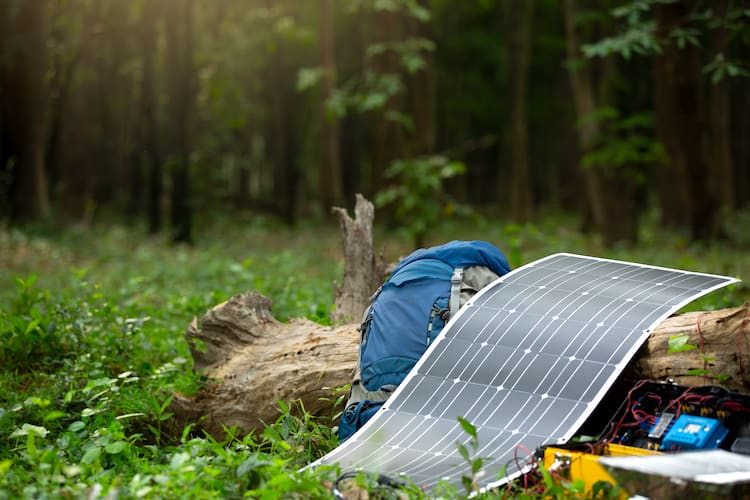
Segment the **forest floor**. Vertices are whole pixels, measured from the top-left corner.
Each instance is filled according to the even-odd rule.
[[[281,227],[273,218],[238,218],[196,221],[196,243],[192,246],[171,246],[164,237],[149,237],[140,229],[113,225],[69,228],[65,230],[0,228],[0,498],[47,497],[133,498],[170,496],[181,490],[186,497],[213,498],[241,497],[244,493],[271,498],[291,491],[310,496],[327,495],[326,485],[337,471],[296,472],[297,468],[331,449],[336,443],[328,422],[295,416],[283,406],[281,419],[261,435],[231,438],[223,442],[170,427],[166,407],[172,392],[193,393],[203,381],[191,372],[189,351],[182,332],[192,318],[235,294],[255,289],[273,300],[274,315],[281,320],[302,316],[325,324],[332,305],[333,281],[342,279],[343,251],[338,226],[301,220],[294,228]],[[541,218],[537,225],[520,225],[485,219],[442,225],[428,238],[431,245],[454,239],[485,239],[501,247],[514,267],[552,253],[571,252],[744,278],[746,282],[718,291],[691,304],[690,309],[714,309],[738,305],[750,299],[750,214],[739,218],[728,229],[729,239],[708,244],[690,244],[683,235],[662,230],[647,221],[642,226],[640,244],[605,249],[598,238],[579,234],[574,217],[558,215]],[[385,245],[385,257],[392,262],[412,251],[409,239],[396,229],[376,228],[376,248]]]

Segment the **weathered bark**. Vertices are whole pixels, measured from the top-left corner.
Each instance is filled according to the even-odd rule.
[[[666,320],[653,332],[633,363],[633,369],[640,378],[665,379],[671,378],[683,385],[723,385],[730,389],[746,392],[750,389],[750,319],[750,301],[739,307],[715,311],[693,312],[671,317]],[[668,353],[669,337],[683,334],[689,335],[687,343],[697,347],[691,350],[673,353]],[[687,373],[699,373],[694,376]]]
[[[277,401],[301,400],[306,410],[315,415],[332,414],[331,403],[320,399],[331,396],[333,387],[339,387],[350,382],[357,357],[358,336],[355,325],[349,324],[336,327],[326,327],[304,319],[295,319],[288,323],[281,323],[274,319],[270,311],[271,301],[255,292],[250,292],[236,297],[213,308],[199,320],[194,319],[188,327],[186,335],[194,360],[194,370],[217,381],[194,398],[175,397],[170,408],[178,425],[199,422],[200,426],[214,436],[224,436],[223,426],[236,426],[241,432],[262,431],[264,425],[274,422],[278,416]]]
[[[194,360],[194,369],[216,382],[194,398],[175,397],[170,409],[179,425],[197,422],[212,435],[223,436],[223,426],[236,426],[241,432],[262,431],[264,425],[275,421],[278,416],[277,401],[301,400],[306,410],[315,415],[334,415],[331,403],[320,398],[331,398],[333,389],[350,383],[358,352],[357,324],[327,327],[302,319],[280,324],[270,312],[271,300],[249,291],[213,308],[199,321],[195,318],[187,329],[186,335]],[[670,317],[659,325],[628,368],[627,377],[660,379],[669,378],[682,385],[722,385],[734,391],[750,391],[750,302],[741,307],[708,312],[696,312]],[[690,351],[667,354],[669,336],[689,334],[689,342],[699,347]],[[685,375],[689,369],[707,370],[706,376]],[[720,382],[715,377],[720,375],[732,377]],[[704,356],[713,359],[705,363]]]
[[[385,273],[385,266],[382,256],[379,260],[375,258],[372,236],[372,229],[374,217],[374,209],[373,204],[361,195],[357,193],[354,220],[350,217],[345,209],[334,206],[333,211],[338,217],[344,238],[345,266],[343,281],[343,285],[336,284],[334,288],[334,309],[331,315],[332,322],[336,323],[357,321],[362,315],[370,300],[371,295],[380,283]]]

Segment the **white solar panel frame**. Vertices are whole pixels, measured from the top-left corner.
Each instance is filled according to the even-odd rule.
[[[458,342],[452,335],[454,329],[465,327],[470,319],[464,322],[465,316],[482,312],[474,304],[484,302],[486,294],[500,293],[503,289],[499,284],[513,281],[516,276],[537,268],[543,268],[549,262],[569,258],[583,264],[592,266],[604,263],[615,264],[632,271],[656,270],[679,276],[693,276],[715,283],[709,286],[696,288],[690,293],[672,303],[646,325],[636,337],[628,337],[629,345],[620,355],[612,370],[590,398],[590,402],[575,406],[584,406],[573,422],[561,421],[556,430],[566,424],[566,431],[557,433],[555,441],[560,445],[572,437],[598,404],[627,364],[647,338],[653,328],[664,319],[698,297],[739,280],[730,277],[672,269],[661,267],[566,253],[557,253],[528,264],[503,276],[473,297],[446,326],[379,412],[346,442],[313,464],[339,463],[346,471],[347,467],[396,477],[405,476],[411,478],[424,475],[424,467],[435,468],[426,484],[418,484],[429,489],[435,486],[441,478],[460,487],[460,477],[469,473],[469,465],[457,453],[456,442],[468,443],[468,436],[462,432],[455,418],[434,447],[447,440],[442,449],[452,450],[445,453],[440,451],[430,454],[432,458],[439,457],[428,464],[423,463],[423,458],[427,456],[427,452],[410,450],[408,445],[370,443],[367,439],[376,439],[379,433],[389,431],[382,422],[402,416],[392,408],[415,400],[414,390],[418,388],[414,380],[419,377],[426,378],[420,371],[427,363],[434,363],[433,354],[447,339]],[[523,432],[520,428],[494,433],[489,442],[484,441],[483,425],[476,425],[480,433],[480,456],[486,456],[481,450],[491,448],[501,454],[483,467],[485,475],[500,472],[498,465],[512,461],[519,445],[533,448],[550,441],[554,436],[540,436],[540,442],[522,442],[532,434]],[[406,417],[404,423],[387,442],[412,443],[425,436],[435,426],[442,422],[431,415],[401,413]],[[494,480],[480,477],[480,486],[485,489],[501,485],[521,474],[521,470],[516,470]],[[384,469],[378,465],[386,462],[393,456],[398,457],[405,455],[410,458],[399,470]],[[439,405],[445,403],[444,407],[458,400],[446,401],[450,392],[445,390],[436,402],[428,397],[427,402]],[[347,462],[346,456],[369,447],[368,455]],[[463,383],[465,388],[474,382],[457,379],[453,380],[443,379],[440,386]],[[499,392],[505,390],[502,386],[485,385],[482,395],[494,389]],[[472,353],[468,350],[455,360],[458,365],[466,355],[476,358],[478,351]],[[534,403],[537,409],[547,397],[543,394],[530,393],[540,399]],[[574,274],[582,272],[584,268],[567,271],[563,268],[553,270],[560,273]],[[437,421],[426,428],[414,423],[431,419]],[[600,296],[583,289],[579,295],[590,295],[590,300]],[[483,399],[477,398],[464,414],[473,410]],[[513,392],[509,390],[503,401],[519,393],[526,394],[522,391]],[[665,283],[656,282],[652,287],[657,293]],[[520,414],[533,398],[529,398],[516,413]],[[543,355],[538,352],[531,361],[538,361]],[[493,471],[486,470],[489,464],[497,468]],[[485,408],[492,402],[491,398],[484,402]],[[523,315],[519,314],[513,322],[518,322]],[[550,397],[557,401],[566,399],[558,397]],[[536,414],[529,412],[525,420]],[[540,284],[538,289],[545,289],[546,285]],[[577,374],[580,367],[576,367],[573,375]],[[621,277],[608,277],[614,281]],[[454,437],[457,428],[460,434]],[[584,395],[592,389],[588,387]],[[542,413],[543,418],[550,413]],[[619,319],[626,318],[624,313]],[[610,305],[616,300],[609,300]],[[554,306],[565,303],[561,301]],[[589,338],[595,333],[591,331]],[[408,390],[412,393],[404,395]],[[422,471],[414,471],[422,467]],[[519,353],[517,348],[513,353]],[[437,391],[431,394],[441,394]],[[499,405],[493,413],[498,411]]]

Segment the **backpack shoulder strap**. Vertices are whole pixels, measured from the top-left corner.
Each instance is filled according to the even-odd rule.
[[[460,306],[460,301],[461,287],[463,276],[463,267],[456,267],[453,271],[451,278],[451,289],[449,302],[450,318],[454,317]]]

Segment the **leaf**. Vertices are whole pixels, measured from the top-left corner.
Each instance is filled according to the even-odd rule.
[[[173,455],[170,461],[170,469],[175,470],[179,468],[190,459],[190,455],[185,452],[181,452]]]
[[[12,461],[7,459],[5,460],[0,461],[0,477],[2,477],[10,468],[12,464]]]
[[[101,449],[96,446],[91,446],[84,454],[81,459],[81,463],[86,464],[91,464],[98,460],[101,453]]]
[[[473,486],[473,482],[471,478],[466,476],[462,476],[461,480],[463,485],[467,492],[468,493],[469,493],[474,489]]]
[[[686,376],[707,376],[711,374],[711,371],[707,369],[687,369],[685,373]]]
[[[469,421],[464,418],[459,416],[457,419],[463,430],[473,438],[477,438],[477,432],[476,427],[469,422]]]
[[[53,410],[45,415],[43,419],[44,422],[47,422],[59,419],[64,417],[68,415],[64,412],[57,410]]]
[[[128,448],[129,444],[125,441],[120,440],[107,444],[105,448],[105,451],[110,454],[118,454],[124,451]]]
[[[318,67],[314,68],[302,68],[298,71],[297,78],[297,82],[296,86],[298,91],[304,91],[314,87],[318,84],[322,77],[323,73],[323,69]]]
[[[684,333],[682,334],[674,335],[669,337],[668,344],[668,349],[667,354],[670,354],[698,349],[696,345],[687,343],[689,335]]]
[[[362,100],[360,104],[360,108],[364,111],[368,111],[380,108],[384,106],[387,101],[388,97],[385,93],[377,93],[373,92],[366,95]]]
[[[466,446],[460,443],[456,445],[459,452],[459,453],[466,462],[470,462],[470,458],[468,450]]]
[[[69,431],[74,432],[78,432],[85,429],[85,423],[81,421],[76,421],[72,423],[71,423],[69,427],[68,428]]]
[[[47,435],[49,431],[45,427],[32,425],[32,424],[25,423],[18,429],[11,434],[11,437],[18,437],[32,435],[37,436],[43,438]]]
[[[290,411],[289,407],[288,406],[284,401],[280,400],[278,400],[277,405],[278,403],[280,410],[281,408],[282,413],[289,413]]]
[[[25,330],[24,334],[27,335],[38,327],[39,323],[39,320],[34,320],[30,322],[29,322]]]
[[[121,420],[135,417],[139,417],[146,416],[146,414],[144,413],[130,413],[126,414],[120,415],[114,418],[116,418],[116,420]]]
[[[88,417],[94,415],[101,412],[101,410],[98,410],[90,408],[86,408],[82,410],[81,415],[83,417]]]
[[[237,468],[236,473],[236,477],[241,477],[247,475],[255,469],[261,467],[272,465],[272,461],[260,459],[257,455],[254,454],[249,457]]]

